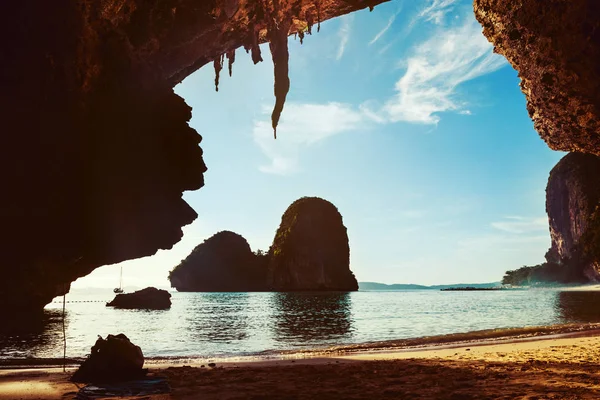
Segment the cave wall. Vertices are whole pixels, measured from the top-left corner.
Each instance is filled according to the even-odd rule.
[[[589,153],[600,155],[600,3],[595,0],[521,0],[517,1],[495,0],[474,0],[474,9],[476,17],[483,27],[483,33],[494,46],[494,51],[505,56],[518,72],[521,79],[521,88],[527,99],[527,109],[537,131],[551,149],[564,151]]]
[[[181,227],[192,222],[198,214],[181,198],[184,191],[202,188],[206,169],[199,144],[203,138],[188,125],[192,110],[171,88],[200,67],[212,61],[216,67],[233,60],[236,48],[244,47],[256,63],[261,59],[259,43],[271,41],[276,65],[274,90],[280,110],[290,85],[287,79],[287,34],[308,34],[314,24],[318,30],[321,21],[377,4],[386,0],[211,0],[203,1],[181,0],[27,0],[0,3],[0,45],[2,49],[0,112],[4,142],[0,149],[3,193],[0,202],[4,252],[0,270],[6,284],[0,286],[0,302],[9,310],[26,313],[41,310],[53,297],[67,291],[71,282],[100,266],[153,254],[159,249],[170,249],[182,236]]]
[[[4,255],[0,268],[5,284],[0,289],[0,303],[18,311],[39,310],[56,295],[68,290],[69,283],[99,266],[155,253],[160,248],[168,249],[181,238],[181,227],[193,221],[197,214],[181,199],[182,191],[200,189],[206,169],[200,148],[201,136],[187,125],[192,111],[172,90],[173,86],[211,60],[217,70],[233,57],[235,49],[244,47],[256,63],[262,58],[257,44],[270,40],[274,56],[276,108],[273,118],[274,128],[290,85],[286,72],[288,55],[284,37],[292,33],[307,34],[323,20],[377,4],[385,0],[211,0],[203,1],[181,0],[24,0],[0,3],[0,45],[2,49],[0,112],[4,142],[0,149],[3,195],[0,199]],[[600,154],[599,124],[600,92],[600,6],[596,0],[523,0],[512,2],[501,0],[474,0],[475,15],[498,53],[503,54],[520,74],[529,112],[539,133],[552,149]]]

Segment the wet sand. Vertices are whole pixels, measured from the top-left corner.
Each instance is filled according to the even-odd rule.
[[[493,338],[469,342],[447,342],[437,345],[414,348],[355,352],[273,360],[218,363],[212,368],[204,364],[176,367],[158,364],[151,366],[151,375],[166,376],[173,390],[170,395],[142,397],[153,400],[174,399],[374,399],[382,398],[423,399],[600,399],[600,330],[587,331],[534,337]],[[68,382],[61,369],[0,370],[0,399],[62,399],[73,398],[78,386]]]

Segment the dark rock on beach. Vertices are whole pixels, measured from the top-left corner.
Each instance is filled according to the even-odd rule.
[[[349,262],[349,245],[347,231],[343,223],[341,214],[333,204],[323,199],[315,197],[304,197],[291,204],[285,212],[269,252],[268,284],[273,290],[280,291],[311,290],[327,290],[354,291],[358,290],[358,283],[350,269]]]
[[[144,357],[141,349],[130,341],[124,334],[112,335],[109,334],[105,339],[99,337],[95,344],[91,349],[91,353],[88,357],[71,378],[71,381],[76,382],[94,383],[118,381],[124,381],[138,379],[145,376],[146,372],[143,368],[144,361]]]
[[[136,292],[125,294],[117,294],[115,298],[109,303],[106,306],[125,309],[147,309],[160,310],[169,309],[171,306],[171,295],[168,291],[151,287],[149,287]]]

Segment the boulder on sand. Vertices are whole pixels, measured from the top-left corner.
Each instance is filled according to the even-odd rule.
[[[86,383],[92,382],[97,383],[101,382],[124,381],[138,379],[144,376],[147,371],[143,369],[144,357],[140,347],[132,343],[123,333],[116,335],[108,335],[105,340],[100,336],[92,348],[89,356],[74,374],[70,381]]]
[[[125,309],[145,309],[160,310],[169,309],[171,306],[171,295],[168,291],[151,287],[149,287],[136,292],[125,294],[117,294],[115,298],[109,303],[106,306]]]

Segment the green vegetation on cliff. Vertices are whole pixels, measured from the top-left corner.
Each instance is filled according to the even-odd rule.
[[[507,271],[502,280],[502,284],[506,285],[521,286],[550,286],[567,284],[582,283],[586,282],[585,278],[578,268],[570,268],[566,266],[552,262],[546,262],[541,264],[533,266],[527,266],[514,270]]]

